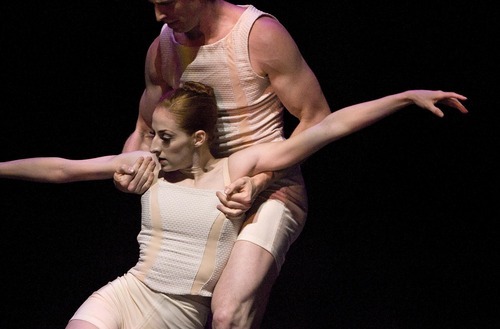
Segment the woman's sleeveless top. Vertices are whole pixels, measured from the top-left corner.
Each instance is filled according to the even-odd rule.
[[[219,201],[214,190],[210,190],[174,185],[160,178],[141,198],[142,206],[142,226],[137,238],[140,246],[140,253],[139,262],[129,271],[147,285],[151,289],[159,292],[173,294],[187,294],[205,296],[211,296],[214,288],[229,257],[232,248],[242,224],[242,220],[228,220],[216,207]],[[229,184],[229,175],[227,167],[227,158],[219,161],[219,173],[224,176],[224,184]]]

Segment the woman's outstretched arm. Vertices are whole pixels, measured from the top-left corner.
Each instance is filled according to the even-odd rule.
[[[445,115],[436,105],[441,104],[458,110],[463,113],[469,112],[461,102],[467,100],[465,96],[452,92],[421,90],[410,90],[404,92],[387,96],[374,100],[353,105],[333,112],[317,124],[298,134],[291,137],[287,140],[280,142],[265,143],[252,146],[230,155],[230,163],[231,177],[235,179],[243,176],[253,175],[261,171],[273,171],[283,169],[300,162],[328,144],[371,125],[403,108],[414,105],[427,110],[440,117]]]
[[[111,155],[87,159],[75,160],[56,157],[41,157],[29,158],[0,162],[0,178],[16,179],[39,182],[56,183],[66,183],[78,181],[99,180],[109,179],[113,178],[113,174],[124,164],[131,166],[140,158],[152,157],[151,153],[143,151],[136,151],[115,155]]]

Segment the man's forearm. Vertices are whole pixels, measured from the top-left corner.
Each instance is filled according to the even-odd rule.
[[[280,170],[271,172],[263,172],[251,177],[252,183],[252,184],[255,188],[255,191],[254,196],[256,196],[266,189],[273,183],[282,178],[286,175],[287,169],[282,169],[284,170]]]
[[[263,191],[275,181],[274,175],[275,176],[274,172],[263,172],[251,177],[252,183],[252,184],[255,188],[254,195],[254,197],[261,193]]]
[[[140,133],[138,131],[134,131],[128,138],[125,143],[123,147],[122,152],[128,152],[140,150],[149,151],[150,149],[150,145],[151,139],[149,135],[150,134]]]

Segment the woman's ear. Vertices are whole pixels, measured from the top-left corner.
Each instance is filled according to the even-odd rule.
[[[193,134],[194,140],[194,145],[195,147],[199,147],[206,143],[207,141],[207,136],[206,132],[202,130],[198,130]]]

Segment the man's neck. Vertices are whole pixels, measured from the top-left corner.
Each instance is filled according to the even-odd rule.
[[[241,15],[244,9],[239,6],[234,5],[225,1],[218,0],[211,2],[206,2],[203,12],[201,13],[199,25],[188,32],[176,36],[176,40],[186,46],[201,46],[214,43],[220,40],[229,34]]]

